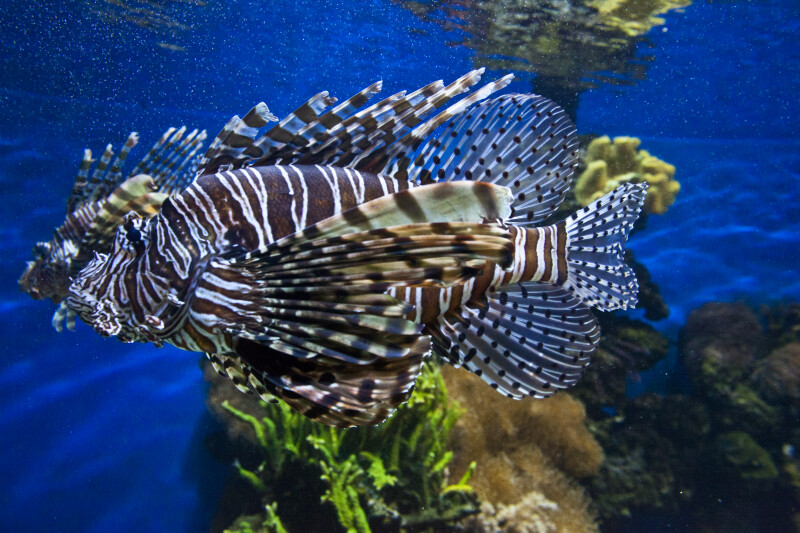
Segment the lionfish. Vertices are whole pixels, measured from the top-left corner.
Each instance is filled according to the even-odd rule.
[[[424,357],[432,352],[476,374],[499,392],[513,398],[545,397],[578,381],[598,344],[601,331],[590,308],[609,310],[635,307],[638,288],[633,272],[622,261],[623,246],[645,200],[645,184],[626,184],[569,217],[549,225],[542,225],[557,209],[572,184],[578,149],[575,128],[558,105],[532,94],[491,95],[511,82],[511,74],[453,101],[481,80],[481,68],[445,86],[440,80],[408,94],[402,91],[366,108],[367,101],[382,89],[379,81],[339,104],[324,91],[260,134],[274,118],[262,102],[243,117],[233,116],[197,164],[194,180],[183,190],[165,198],[153,217],[135,210],[125,216],[108,250],[93,250],[94,256],[72,279],[65,305],[102,335],[205,352],[216,370],[244,392],[254,392],[267,401],[282,400],[307,417],[332,426],[372,425],[382,421],[410,396]]]

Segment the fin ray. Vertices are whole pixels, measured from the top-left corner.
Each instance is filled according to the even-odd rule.
[[[510,287],[493,295],[485,302],[477,306],[463,308],[460,315],[450,314],[440,319],[440,330],[434,335],[437,351],[476,374],[498,391],[512,398],[549,396],[558,389],[571,386],[580,378],[599,341],[599,326],[588,308],[578,298],[562,287],[544,283],[529,283]]]

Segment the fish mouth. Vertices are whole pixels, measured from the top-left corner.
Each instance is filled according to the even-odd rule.
[[[74,283],[70,286],[67,306],[78,315],[82,321],[89,325],[100,335],[104,337],[116,336],[121,333],[124,321],[127,317],[122,313],[109,301],[97,298]]]

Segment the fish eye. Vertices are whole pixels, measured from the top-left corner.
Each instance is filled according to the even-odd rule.
[[[126,228],[126,237],[130,243],[137,243],[141,242],[141,233],[136,227],[130,226],[132,227]]]

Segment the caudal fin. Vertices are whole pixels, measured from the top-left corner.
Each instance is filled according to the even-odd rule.
[[[564,285],[588,305],[606,311],[633,308],[637,304],[638,284],[632,269],[623,262],[624,245],[633,226],[640,213],[646,195],[647,183],[626,183],[566,219],[568,278]]]

